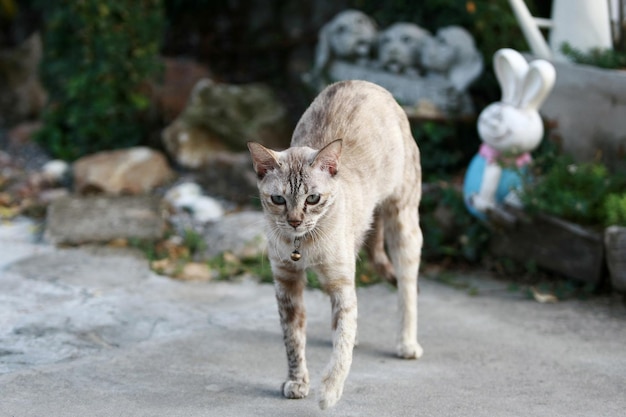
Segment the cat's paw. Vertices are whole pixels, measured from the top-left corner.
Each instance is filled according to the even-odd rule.
[[[398,357],[405,359],[419,359],[423,354],[423,348],[417,343],[402,343],[397,346],[397,353]]]
[[[309,392],[309,383],[305,381],[297,381],[289,380],[284,382],[282,386],[282,390],[284,397],[291,399],[299,399],[303,398],[307,396]]]
[[[342,395],[343,386],[337,386],[332,384],[322,383],[318,395],[318,402],[320,409],[324,410],[328,408],[332,407],[338,402]]]

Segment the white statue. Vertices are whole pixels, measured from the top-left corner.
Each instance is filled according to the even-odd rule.
[[[460,117],[474,115],[474,108],[468,90],[470,84],[480,76],[483,68],[482,56],[477,49],[470,33],[461,27],[453,26],[440,29],[435,37],[415,23],[399,22],[391,25],[379,34],[375,22],[368,16],[358,10],[347,10],[338,14],[320,30],[317,45],[314,66],[310,72],[302,75],[303,82],[320,91],[329,84],[340,80],[359,79],[375,83],[389,90],[397,101],[413,114],[429,117]]]
[[[483,69],[483,59],[475,44],[473,37],[466,29],[458,26],[448,26],[438,30],[435,37],[428,40],[423,49],[421,61],[430,78],[437,78],[441,77],[449,81],[452,86],[459,92],[464,91],[475,79],[479,77]]]
[[[368,16],[364,13],[357,10],[348,9],[336,15],[333,19],[323,26],[319,33],[318,43],[316,49],[314,69],[318,73],[322,71],[331,60],[335,59],[358,62],[365,62],[369,59],[372,49],[377,37],[377,28],[375,22]]]
[[[394,73],[401,73],[409,75],[419,75],[421,66],[421,58],[422,50],[426,42],[431,36],[430,32],[412,23],[400,22],[392,25],[380,33],[378,40],[378,65],[384,69]]]
[[[504,201],[512,190],[520,186],[521,180],[517,170],[531,161],[530,152],[538,147],[543,137],[544,130],[543,123],[538,110],[550,92],[554,84],[556,75],[554,66],[546,60],[534,60],[529,64],[521,54],[512,49],[500,49],[494,55],[494,69],[502,91],[501,100],[486,107],[480,114],[477,122],[479,135],[483,142],[478,153],[471,162],[466,174],[464,188],[465,201],[470,211],[480,218],[485,218],[485,212]]]
[[[551,14],[551,19],[536,18],[532,16],[523,0],[508,0],[512,8],[533,54],[542,59],[552,59],[567,60],[559,50],[566,41],[573,47],[584,52],[593,48],[606,49],[612,49],[612,43],[610,11],[611,7],[617,8],[617,1],[583,0],[553,0]],[[549,45],[546,41],[539,28],[549,28]]]

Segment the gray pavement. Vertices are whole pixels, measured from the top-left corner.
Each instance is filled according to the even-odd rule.
[[[315,388],[330,353],[330,307],[327,297],[318,290],[307,290],[308,328],[308,360],[313,382],[312,395],[304,400],[285,400],[278,391],[286,372],[286,361],[272,287],[247,280],[240,282],[179,282],[150,273],[145,260],[137,252],[88,247],[61,249],[32,241],[28,221],[0,226],[0,416],[490,416],[625,416],[626,404],[626,312],[622,302],[604,298],[542,305],[506,290],[507,286],[480,276],[471,277],[477,296],[425,278],[421,282],[419,335],[426,354],[418,361],[404,361],[393,357],[395,327],[395,292],[383,284],[359,290],[359,344],[342,399],[335,408],[321,412],[315,400]]]

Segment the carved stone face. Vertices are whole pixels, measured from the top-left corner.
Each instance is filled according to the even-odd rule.
[[[330,46],[335,56],[344,59],[351,59],[368,56],[372,45],[376,39],[377,31],[373,22],[368,16],[361,12],[353,10],[348,10],[339,14],[329,23],[328,30],[328,34]]]
[[[431,71],[444,73],[453,67],[457,52],[453,45],[448,44],[445,40],[438,37],[426,40],[422,53],[421,60],[424,67]]]
[[[379,37],[378,43],[379,47],[378,55],[381,66],[391,72],[400,73],[411,67],[419,67],[421,59],[421,52],[426,41],[430,36],[429,32],[412,23],[396,23],[384,31]]]

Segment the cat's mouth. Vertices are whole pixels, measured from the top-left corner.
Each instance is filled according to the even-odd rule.
[[[310,231],[304,228],[298,228],[297,230],[293,230],[293,228],[290,232],[290,236],[295,239],[296,238],[304,239],[309,233]]]
[[[308,225],[301,225],[294,229],[292,226],[286,227],[283,228],[283,232],[288,238],[288,239],[292,240],[297,238],[302,239],[306,238],[310,233],[313,227],[311,227]]]

